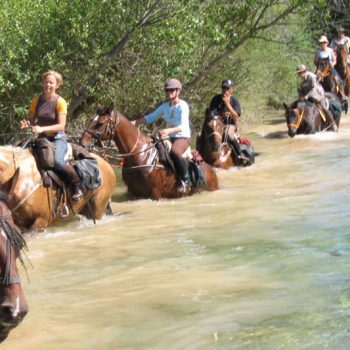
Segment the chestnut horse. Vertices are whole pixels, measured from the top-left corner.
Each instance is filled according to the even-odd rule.
[[[16,259],[18,258],[24,267],[24,263],[21,252],[22,249],[27,249],[26,243],[19,229],[14,223],[9,209],[6,203],[6,196],[4,192],[0,190],[0,343],[8,336],[9,332],[19,324],[28,312],[28,306],[21,286],[21,282],[16,265]]]
[[[203,124],[200,136],[197,139],[197,149],[205,161],[211,165],[218,168],[227,169],[233,166],[246,166],[254,163],[255,157],[252,146],[245,144],[240,151],[241,155],[239,156],[228,138],[228,128],[219,116],[211,116],[207,115]],[[240,147],[239,140],[237,140],[237,147]],[[243,151],[243,147],[247,149]],[[244,158],[245,159],[240,159],[239,157]],[[251,150],[251,152],[247,151]]]
[[[284,103],[285,110],[285,114],[288,130],[288,134],[291,138],[299,134],[313,134],[320,131],[325,131],[330,130],[330,125],[326,121],[325,117],[321,115],[320,111],[317,106],[313,103],[306,101],[295,101],[289,106]],[[332,111],[334,119],[339,128],[340,117],[341,111],[341,103],[337,96],[330,93],[326,93],[326,96],[330,104],[330,110]]]
[[[151,137],[143,133],[136,127],[125,117],[113,109],[113,105],[108,107],[100,106],[90,124],[81,137],[80,144],[85,147],[91,146],[95,140],[104,141],[113,139],[116,144],[124,159],[122,171],[122,177],[128,188],[129,192],[137,197],[150,198],[156,200],[163,198],[176,198],[184,195],[177,188],[177,180],[173,171],[163,165],[159,160],[159,155],[155,144]],[[204,178],[204,184],[200,187],[194,187],[185,195],[190,195],[201,190],[213,191],[218,189],[218,181],[215,171],[207,163],[203,162],[199,164]]]
[[[335,68],[340,76],[344,83],[344,90],[345,96],[349,98],[350,92],[350,70],[348,62],[348,49],[346,45],[337,43],[336,48],[336,52],[337,62],[335,66]],[[346,105],[345,112],[346,114],[348,110],[348,105]]]
[[[58,210],[56,203],[57,201],[57,189],[53,187],[44,187],[42,181],[42,177],[38,169],[35,159],[29,149],[23,149],[18,147],[8,146],[0,146],[0,186],[8,195],[8,204],[11,210],[17,225],[34,232],[44,229],[50,224],[68,216],[72,216],[79,213],[93,219],[101,219],[108,205],[113,191],[116,185],[116,176],[111,166],[100,157],[93,155],[97,160],[101,176],[101,185],[95,189],[87,191],[82,199],[76,202],[71,202],[69,206],[65,206],[64,210]]]

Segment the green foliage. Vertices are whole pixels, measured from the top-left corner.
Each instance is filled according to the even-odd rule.
[[[177,77],[186,85],[182,95],[191,103],[193,125],[198,128],[205,108],[224,76],[231,76],[237,83],[237,92],[240,98],[263,103],[269,100],[266,91],[281,97],[290,96],[295,87],[294,76],[295,63],[306,62],[305,56],[310,55],[310,37],[308,29],[309,6],[300,0],[244,0],[240,1],[190,0],[185,1],[149,0],[132,1],[124,0],[3,0],[0,10],[0,107],[2,130],[15,129],[19,119],[25,115],[31,99],[41,91],[41,74],[48,69],[54,69],[63,73],[64,83],[60,92],[73,107],[70,119],[81,125],[81,119],[92,111],[96,102],[107,103],[112,99],[120,111],[129,116],[140,116],[152,108],[164,98],[162,87],[165,79],[171,76]],[[262,37],[280,42],[262,41]]]

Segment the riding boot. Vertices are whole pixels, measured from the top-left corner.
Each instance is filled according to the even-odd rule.
[[[234,139],[230,138],[229,141],[230,145],[232,146],[233,150],[234,161],[235,165],[241,165],[243,161],[242,160],[242,156],[238,140],[235,137]]]
[[[71,197],[73,201],[77,201],[82,198],[84,193],[84,189],[81,180],[73,166],[71,164],[67,164],[64,168],[60,169],[60,172],[65,182],[71,186],[72,191],[72,195]]]
[[[174,163],[176,171],[178,175],[179,181],[180,182],[179,191],[185,193],[190,189],[192,185],[189,173],[189,170],[188,161],[182,157],[177,156],[174,152],[170,152],[171,157]]]
[[[326,115],[326,119],[332,128],[332,130],[336,132],[338,131],[338,127],[335,121],[331,111],[328,109],[324,109],[324,111]]]

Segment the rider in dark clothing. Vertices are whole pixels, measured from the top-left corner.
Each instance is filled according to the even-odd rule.
[[[214,116],[216,115],[220,117],[223,122],[228,125],[228,130],[227,135],[229,143],[233,146],[235,155],[235,162],[240,163],[241,152],[240,149],[236,134],[237,130],[237,123],[239,118],[241,114],[241,109],[240,104],[237,98],[233,94],[234,89],[232,81],[229,79],[224,79],[221,85],[222,93],[214,96],[211,101],[209,108],[209,115]]]

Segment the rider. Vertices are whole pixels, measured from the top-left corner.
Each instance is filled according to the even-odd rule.
[[[317,76],[313,73],[307,70],[306,65],[302,64],[297,67],[296,71],[299,76],[302,80],[298,89],[299,99],[302,100],[308,100],[315,103],[317,105],[321,105],[322,108],[326,115],[326,118],[329,123],[334,131],[337,131],[338,127],[334,120],[333,116],[331,112],[328,108],[328,106],[323,87],[319,84],[317,80]]]
[[[65,179],[67,183],[73,185],[73,191],[72,198],[75,202],[83,196],[83,187],[80,179],[72,165],[65,159],[68,149],[67,139],[64,130],[66,125],[67,107],[67,102],[55,92],[62,85],[62,75],[56,71],[50,70],[42,74],[43,84],[43,93],[32,100],[30,107],[30,111],[28,119],[24,119],[20,121],[20,129],[31,127],[33,133],[39,134],[39,137],[44,137],[55,144],[55,170]]]
[[[339,44],[346,46],[348,54],[347,63],[350,64],[350,57],[349,53],[350,47],[350,39],[347,35],[346,37],[346,31],[344,27],[340,26],[337,28],[338,36],[334,38],[333,38],[330,44],[330,48],[331,48],[335,50],[338,43]]]
[[[179,98],[180,93],[182,89],[182,85],[180,81],[174,78],[166,80],[164,87],[167,100],[151,113],[135,121],[137,126],[142,123],[151,123],[163,116],[166,122],[166,127],[160,131],[160,136],[163,138],[169,137],[172,144],[170,155],[174,163],[177,172],[180,178],[180,183],[179,190],[182,192],[187,192],[191,186],[191,183],[188,166],[188,162],[182,157],[183,153],[187,150],[190,145],[191,135],[189,120],[189,107],[186,101]]]
[[[331,70],[332,75],[336,84],[339,88],[340,93],[342,97],[342,99],[346,99],[346,97],[344,93],[344,88],[342,80],[334,67],[336,64],[336,56],[333,49],[329,47],[328,46],[328,42],[329,44],[327,37],[323,35],[324,36],[321,36],[319,40],[320,44],[320,48],[316,50],[314,57],[314,63],[317,67],[321,60],[326,60],[329,62]]]
[[[241,152],[238,143],[236,134],[238,121],[241,114],[241,109],[240,104],[237,98],[233,96],[234,88],[233,82],[227,78],[222,81],[221,85],[222,93],[215,95],[212,99],[210,103],[209,110],[209,115],[213,116],[217,115],[221,117],[222,121],[228,126],[228,132],[227,134],[229,142],[231,143],[235,150],[236,155],[238,158],[241,156]]]

